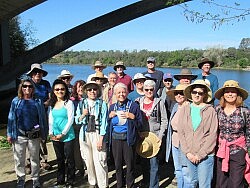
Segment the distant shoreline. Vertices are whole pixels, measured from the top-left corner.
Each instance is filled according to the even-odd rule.
[[[213,67],[213,69],[220,70],[227,70],[242,71],[250,71],[250,67],[244,68],[236,68],[220,67]],[[59,63],[49,63],[45,62],[44,64],[60,65],[85,65],[92,66],[92,64],[75,64]],[[157,66],[156,69],[159,68],[177,68],[177,69],[179,68],[180,69],[185,67],[175,66]],[[199,69],[198,67],[197,67],[186,67],[184,68]],[[111,67],[115,65],[106,65]],[[138,66],[132,66],[135,67],[140,67]],[[125,66],[128,67],[132,67],[130,66]],[[143,67],[142,65],[141,67]]]

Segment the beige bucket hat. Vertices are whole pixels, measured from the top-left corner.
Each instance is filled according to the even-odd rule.
[[[179,84],[174,88],[176,89],[172,89],[168,91],[167,90],[167,95],[171,100],[175,101],[175,94],[174,96],[175,91],[184,91],[187,86],[188,85],[183,84]]]
[[[44,77],[49,73],[43,69],[41,64],[36,63],[31,65],[31,69],[27,72],[27,75],[31,76],[29,75],[35,70],[43,71],[42,72]]]
[[[248,98],[248,91],[247,91],[244,89],[240,87],[238,82],[234,80],[228,80],[226,81],[225,81],[222,88],[218,89],[215,93],[215,98],[220,99],[221,97],[224,93],[224,89],[227,88],[235,88],[237,89],[239,94],[242,98],[244,100]]]
[[[210,88],[206,83],[204,80],[195,80],[194,82],[186,87],[184,91],[184,94],[187,98],[188,99],[191,101],[192,101],[191,92],[191,88],[195,85],[201,85],[206,87],[207,91],[208,95],[207,93],[207,97],[206,101],[203,102],[209,103],[212,99],[212,92]]]
[[[104,70],[106,68],[106,64],[105,66],[101,61],[97,60],[94,64],[93,66],[92,64],[92,69],[96,70],[95,69],[95,67],[103,67]]]
[[[136,147],[136,152],[141,156],[144,158],[151,158],[155,156],[159,152],[161,143],[160,144],[159,139],[156,134],[155,134],[151,132],[143,132],[141,133],[140,133],[143,138],[138,141]]]

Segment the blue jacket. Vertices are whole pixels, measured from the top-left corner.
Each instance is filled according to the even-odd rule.
[[[17,140],[18,127],[17,122],[18,119],[16,111],[22,99],[20,99],[17,97],[16,97],[12,100],[8,118],[7,131],[7,135],[9,138],[10,136],[12,140]],[[41,100],[42,99],[33,99],[35,100],[35,104],[38,111],[39,117],[39,122],[41,133],[41,137],[44,141],[45,140],[48,134],[48,125],[47,123],[45,111],[43,103]]]
[[[135,119],[134,120],[128,119],[128,123],[127,138],[127,142],[129,146],[131,146],[135,144],[136,142],[138,130],[140,130],[142,126],[142,115],[138,104],[134,102],[133,101],[130,107],[129,112],[135,115]],[[112,129],[113,131],[111,120],[113,118],[108,118],[108,121],[110,133],[110,138],[109,140],[111,144],[112,136]],[[111,111],[114,111],[114,106],[115,108],[116,103],[115,103],[110,106],[109,113],[108,113],[109,115]],[[129,100],[128,101],[128,98],[125,102],[126,105]]]
[[[171,121],[178,109],[178,103],[176,103],[173,108],[172,110],[168,124],[167,130],[166,143],[166,162],[170,161],[169,160],[169,157],[171,152],[172,144],[172,130]]]

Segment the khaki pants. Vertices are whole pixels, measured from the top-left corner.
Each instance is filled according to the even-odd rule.
[[[40,142],[40,138],[34,139],[29,139],[26,137],[22,136],[18,136],[17,140],[13,143],[13,149],[15,165],[15,169],[18,179],[22,179],[25,180],[25,170],[26,152],[26,148],[27,148],[29,153],[31,166],[31,177],[33,181],[35,181],[39,179],[40,173],[40,162],[39,158]]]
[[[104,142],[102,151],[98,151],[97,148],[97,140],[98,142],[100,136],[99,135],[98,130],[97,132],[93,132],[85,133],[85,141],[84,141],[80,139],[79,141],[80,145],[81,155],[85,162],[87,167],[88,181],[90,185],[95,185],[97,184],[99,188],[104,188],[108,186],[108,171],[107,160],[106,145]]]

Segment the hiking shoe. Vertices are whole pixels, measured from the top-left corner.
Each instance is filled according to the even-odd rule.
[[[25,167],[25,170],[26,174],[31,174],[31,164],[27,164]]]
[[[33,183],[33,188],[41,188],[41,185],[39,181],[38,180],[34,180]]]
[[[25,181],[26,180],[20,179],[18,180],[17,181],[17,188],[24,188],[25,186]]]
[[[52,170],[52,167],[49,163],[45,162],[41,162],[41,168],[45,170]]]

